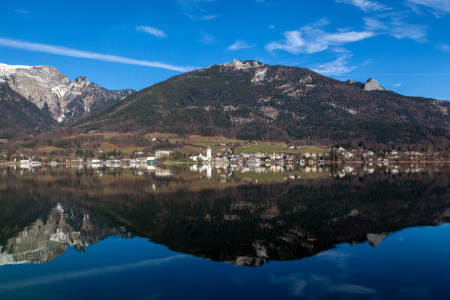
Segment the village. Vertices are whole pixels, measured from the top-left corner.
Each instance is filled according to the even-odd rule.
[[[295,154],[289,151],[301,149],[303,146],[285,145],[281,151],[270,153],[259,150],[255,153],[245,153],[245,147],[258,147],[258,143],[248,142],[242,145],[241,151],[227,148],[225,143],[218,143],[215,151],[208,146],[204,152],[192,155],[181,155],[177,149],[167,150],[155,150],[154,153],[142,151],[134,151],[129,158],[124,157],[123,153],[114,151],[106,155],[103,150],[97,150],[91,158],[81,155],[75,155],[79,153],[49,157],[48,153],[42,153],[31,149],[8,156],[0,151],[3,165],[39,166],[45,164],[54,166],[61,165],[86,165],[94,168],[109,167],[139,168],[143,167],[177,163],[208,165],[218,168],[234,167],[239,166],[249,168],[296,165],[302,166],[340,164],[380,164],[415,162],[425,163],[430,162],[442,162],[448,159],[438,152],[398,151],[393,150],[388,152],[383,151],[376,153],[370,150],[356,149],[348,150],[343,147],[329,148],[325,146],[314,149],[311,153],[305,152]]]

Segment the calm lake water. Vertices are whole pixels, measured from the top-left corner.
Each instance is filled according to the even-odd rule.
[[[207,167],[183,167],[139,169],[92,169],[81,167],[0,168],[0,299],[282,299],[287,298],[326,299],[450,299],[450,167],[444,165],[400,166],[344,166],[243,169],[214,169]]]

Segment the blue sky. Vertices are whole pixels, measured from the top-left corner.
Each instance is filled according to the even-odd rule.
[[[9,64],[54,66],[71,79],[84,75],[90,80],[109,89],[131,88],[139,90],[187,70],[231,61],[235,58],[241,60],[258,60],[264,63],[304,67],[340,80],[352,79],[362,81],[374,76],[385,88],[407,95],[422,96],[450,100],[450,0],[282,0],[190,0],[130,1],[10,1],[3,3],[0,12],[0,62]]]

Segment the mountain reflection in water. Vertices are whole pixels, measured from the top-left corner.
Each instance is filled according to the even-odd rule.
[[[271,260],[295,260],[315,255],[343,243],[355,244],[368,242],[375,248],[391,233],[413,226],[432,226],[449,221],[450,205],[448,193],[450,168],[443,166],[408,166],[393,167],[379,166],[369,167],[331,167],[264,169],[252,173],[247,170],[213,169],[206,167],[151,168],[147,170],[50,168],[17,169],[9,168],[0,169],[0,265],[28,262],[37,263],[50,262],[71,247],[79,251],[110,236],[128,238],[136,235],[166,246],[172,250],[208,259],[237,265],[260,266]]]

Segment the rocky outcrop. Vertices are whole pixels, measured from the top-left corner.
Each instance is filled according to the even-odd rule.
[[[367,233],[367,239],[370,245],[374,247],[380,246],[379,245],[388,235],[388,233],[376,234],[369,233],[368,235]]]
[[[219,65],[222,66],[228,66],[232,67],[236,69],[242,69],[255,68],[263,66],[264,65],[260,62],[256,61],[248,61],[242,62],[236,59],[234,59],[233,62],[225,63]]]
[[[381,87],[377,81],[377,80],[371,78],[363,85],[363,89],[367,91],[385,91],[385,88]]]
[[[60,122],[70,123],[89,114],[92,109],[99,105],[108,101],[120,99],[134,92],[133,90],[111,91],[105,89],[98,85],[91,82],[84,76],[75,79],[71,82],[66,76],[62,74],[55,68],[48,66],[17,66],[0,64],[0,82],[6,84],[12,89],[23,96],[41,109],[49,113],[51,117]]]

